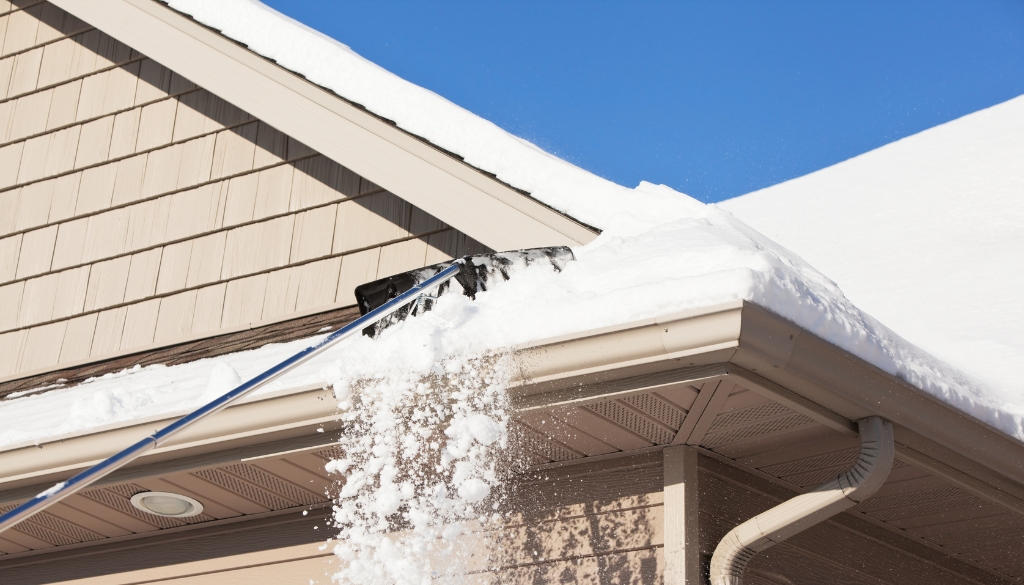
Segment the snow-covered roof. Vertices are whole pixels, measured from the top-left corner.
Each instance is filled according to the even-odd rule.
[[[445,149],[561,211],[604,230],[599,238],[576,250],[578,259],[560,274],[532,269],[472,302],[454,295],[443,298],[434,311],[395,328],[379,340],[352,339],[276,386],[321,383],[391,374],[426,374],[444,356],[520,345],[531,341],[739,300],[755,302],[891,374],[895,375],[1019,439],[1024,439],[1024,400],[1010,402],[988,386],[911,345],[851,303],[831,280],[800,258],[715,206],[708,206],[667,187],[643,183],[633,189],[619,186],[567,163],[434,94],[401,79],[359,56],[344,45],[251,0],[171,0],[168,4],[263,55]],[[271,364],[286,347],[273,347],[172,367],[153,366],[69,388],[0,403],[0,449],[79,433],[126,421],[184,412],[227,376],[214,372],[224,362],[244,378]]]
[[[1017,294],[1024,286],[1024,95],[898,141],[833,166],[720,204],[723,208],[796,253],[834,280],[854,303],[915,344],[986,383],[994,400],[1010,410],[1024,405],[1024,381],[1019,372],[1024,356],[1024,305]]]

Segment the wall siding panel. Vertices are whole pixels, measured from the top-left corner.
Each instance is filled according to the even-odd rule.
[[[54,191],[55,179],[31,184],[22,188],[16,213],[15,230],[21,230],[36,227],[46,223],[48,219]]]
[[[146,106],[141,109],[137,146],[136,151],[146,150],[170,143],[172,138],[177,108],[177,100],[163,100]]]
[[[163,250],[158,248],[132,255],[126,285],[124,301],[129,302],[143,299],[154,295],[160,268]]]
[[[8,141],[19,140],[45,131],[48,117],[53,96],[55,92],[52,89],[31,94],[18,98],[16,104],[14,118],[7,137]]]
[[[109,151],[109,158],[114,159],[128,156],[136,152],[136,144],[139,131],[141,115],[141,109],[136,108],[114,115]]]
[[[161,299],[154,339],[154,343],[164,343],[183,338],[191,334],[191,328],[197,296],[197,291],[193,290]]]
[[[261,320],[267,320],[274,319],[295,312],[300,280],[298,272],[302,267],[293,267],[268,273],[267,283]]]
[[[222,330],[353,303],[352,288],[377,277],[456,255],[470,246],[465,236],[263,122],[49,4],[0,17],[0,208],[0,343],[11,349],[0,367],[0,377],[84,359],[101,359],[155,343],[170,344]]]
[[[14,57],[9,57],[4,59],[0,59],[0,99],[6,99],[10,94],[9,92],[11,79],[13,71],[15,59]],[[0,139],[6,139],[3,135]]]
[[[20,330],[4,334],[0,334],[0,376],[8,376],[19,371],[19,366],[28,331],[24,330]],[[27,546],[22,550],[28,550]]]
[[[46,228],[36,230],[25,233],[23,237],[16,276],[18,278],[24,278],[45,272],[50,269],[58,226],[51,226]]]
[[[225,294],[223,314],[221,324],[225,328],[234,327],[261,320],[268,277],[267,273],[256,276],[234,280],[228,283]]]
[[[221,327],[227,284],[219,284],[197,290],[197,297],[191,329],[193,335],[215,331]]]
[[[107,116],[81,126],[77,157],[75,159],[75,168],[81,168],[103,162],[108,158],[114,121],[114,116]]]
[[[153,299],[128,306],[119,349],[131,349],[153,344],[161,299]]]
[[[0,286],[0,328],[7,330],[17,327],[25,285],[24,281]]]
[[[381,248],[373,248],[360,252],[347,255],[342,258],[342,263],[336,295],[336,303],[340,305],[355,305],[354,289],[359,285],[376,279]]]
[[[59,279],[59,274],[51,274],[26,281],[24,291],[18,325],[23,327],[48,321],[51,319],[56,298]]]
[[[43,50],[38,81],[38,87],[44,87],[56,84],[67,80],[71,77],[70,73],[73,57],[77,44],[73,38],[68,38],[46,45]]]
[[[61,347],[59,361],[65,363],[85,359],[90,355],[90,351],[96,327],[97,313],[91,313],[67,321],[67,325]]]
[[[101,309],[122,303],[124,299],[131,262],[131,257],[122,257],[115,259],[98,263],[92,265],[84,306],[85,310]]]
[[[16,273],[22,238],[22,234],[0,239],[0,283],[9,281],[14,279]]]
[[[127,314],[127,307],[121,307],[116,309],[100,312],[97,317],[95,332],[90,351],[90,356],[99,356],[111,354],[117,352],[120,348],[121,336],[124,328],[125,318]]]
[[[43,48],[42,47],[13,56],[12,70],[8,89],[8,95],[17,95],[29,92],[36,89],[43,55]]]
[[[31,371],[55,365],[59,362],[60,353],[67,326],[67,321],[61,321],[47,325],[30,329],[26,338],[19,369],[23,371]]]
[[[89,279],[91,270],[91,266],[84,266],[79,268],[64,271],[57,274],[58,280],[51,319],[63,319],[81,313],[84,309],[84,303],[87,295]]]
[[[298,262],[331,254],[338,205],[331,205],[300,213],[295,216],[295,224],[291,247],[291,262]]]
[[[24,50],[33,46],[39,26],[42,7],[38,5],[17,12],[11,13],[8,17],[7,30],[3,45],[2,54],[5,56],[15,52]]]
[[[55,179],[54,191],[49,214],[47,221],[51,223],[59,222],[70,218],[74,215],[81,184],[82,173],[70,173]]]
[[[24,147],[17,177],[17,183],[24,184],[45,177],[45,172],[47,157],[52,139],[51,135],[42,135],[30,139],[26,141]]]
[[[87,169],[81,173],[75,210],[75,215],[83,215],[103,210],[110,207],[114,191],[117,174],[117,165],[104,165]]]
[[[58,86],[54,89],[51,97],[49,110],[46,123],[46,130],[51,130],[73,124],[76,120],[82,84],[81,79],[70,83]]]

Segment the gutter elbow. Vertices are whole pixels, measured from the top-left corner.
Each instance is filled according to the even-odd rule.
[[[795,497],[741,524],[732,530],[720,541],[711,559],[710,576],[712,585],[741,585],[743,572],[754,555],[865,500],[884,484],[892,467],[894,456],[893,432],[891,423],[873,415],[858,422],[862,448],[857,460],[850,469],[815,489]]]

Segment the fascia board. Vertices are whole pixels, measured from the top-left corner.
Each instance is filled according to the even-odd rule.
[[[785,404],[840,432],[853,433],[853,421],[874,413],[894,422],[898,455],[993,502],[1018,511],[1024,510],[1024,483],[1020,467],[1024,464],[1024,445],[754,304],[740,302],[592,331],[587,335],[552,338],[516,348],[521,380],[511,389],[515,406],[528,409],[596,397],[572,394],[584,384],[606,384],[630,377],[666,373],[693,380],[737,376],[742,384]],[[266,442],[271,431],[287,429],[309,433],[315,425],[337,419],[335,400],[328,390],[292,391],[225,410],[193,432],[142,460],[146,462],[238,446],[230,441]],[[42,450],[31,447],[0,453],[0,490],[40,481],[40,477],[80,469],[155,430],[169,420],[108,430],[44,445]]]
[[[597,236],[594,231],[491,178],[451,156],[190,19],[153,0],[53,0],[56,5],[305,144],[495,250],[542,246],[585,244]]]
[[[521,379],[512,392],[520,396],[550,392],[570,387],[679,368],[694,367],[727,362],[737,347],[739,337],[742,303],[734,302],[648,319],[541,340],[514,348],[521,371]]]
[[[682,368],[678,375],[700,379],[707,376],[738,377],[742,385],[780,402],[843,434],[856,434],[855,420],[877,414],[894,423],[898,455],[992,502],[1019,512],[1024,511],[1024,447],[1021,443],[778,316],[750,302],[738,302],[714,308],[592,331],[589,336],[566,336],[518,348],[524,380],[514,391],[514,404],[531,409],[595,397],[578,389],[585,384],[601,384],[627,376]]]
[[[937,398],[895,377],[754,304],[744,303],[738,350],[730,362],[783,388],[851,422],[868,415],[879,415],[895,424],[897,443],[908,443],[900,429],[911,432],[927,455],[929,443],[977,463],[1010,480],[1018,486],[1024,486],[1024,444],[943,402]],[[935,459],[942,460],[948,458],[939,454]]]

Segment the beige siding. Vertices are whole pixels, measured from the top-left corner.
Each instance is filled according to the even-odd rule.
[[[182,340],[255,323],[353,304],[353,287],[376,278],[483,249],[469,238],[180,76],[46,3],[0,17],[0,342],[5,349],[0,377]]]

